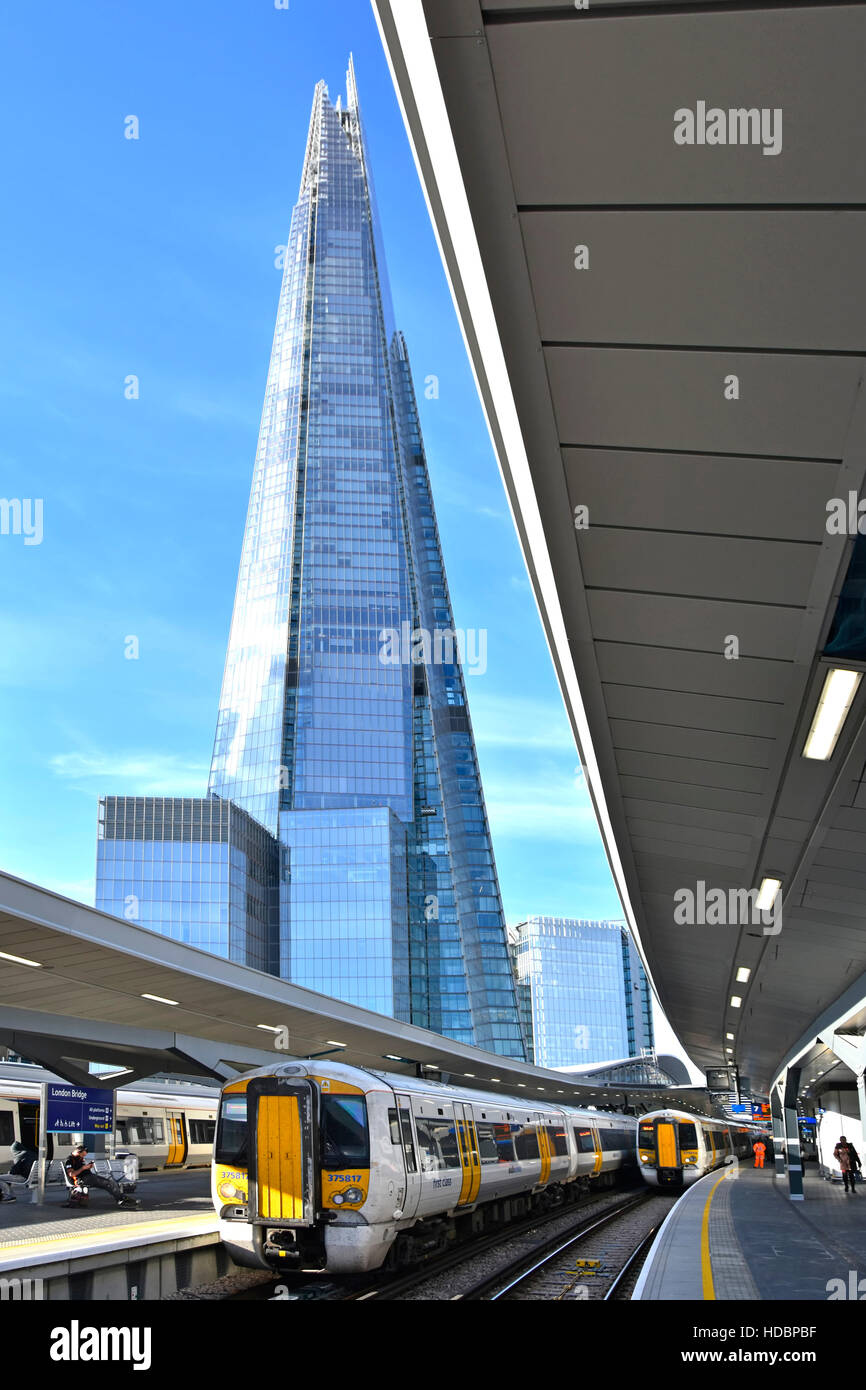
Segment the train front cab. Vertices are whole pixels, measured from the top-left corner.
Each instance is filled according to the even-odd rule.
[[[662,1116],[640,1121],[638,1133],[638,1163],[644,1179],[663,1189],[678,1191],[697,1177],[699,1165],[699,1143],[696,1123],[674,1116]]]
[[[339,1268],[339,1247],[347,1241],[353,1248],[373,1246],[383,1237],[360,1212],[370,1193],[370,1162],[367,1099],[362,1089],[334,1079],[281,1074],[260,1076],[230,1084],[223,1092],[214,1158],[213,1196],[221,1221],[221,1237],[237,1263],[254,1267],[324,1269],[328,1260]],[[370,1267],[375,1267],[382,1257],[369,1250]]]

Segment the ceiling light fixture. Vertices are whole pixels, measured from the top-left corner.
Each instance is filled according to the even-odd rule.
[[[781,880],[773,877],[765,877],[762,881],[756,903],[756,909],[763,912],[769,912],[781,887]]]
[[[0,958],[16,964],[27,966],[34,968],[44,968],[41,963],[6,952],[0,951]]]
[[[827,761],[831,758],[851,705],[862,678],[862,672],[833,667],[826,676],[814,718],[803,751],[804,758]]]

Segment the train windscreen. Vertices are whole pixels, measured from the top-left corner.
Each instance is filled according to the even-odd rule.
[[[369,1143],[366,1102],[364,1096],[323,1095],[320,1114],[322,1159],[327,1168],[339,1169],[369,1166]]]
[[[238,1166],[245,1167],[248,1163],[248,1142],[247,1099],[245,1095],[235,1095],[229,1094],[222,1097],[214,1158],[215,1162],[234,1167]]]

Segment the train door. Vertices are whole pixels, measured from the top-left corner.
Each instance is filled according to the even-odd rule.
[[[455,1127],[458,1143],[458,1149],[461,1159],[461,1169],[462,1179],[458,1205],[463,1206],[473,1204],[477,1198],[480,1187],[480,1158],[474,1121],[470,1107],[455,1101],[454,1108]]]
[[[39,1107],[38,1103],[18,1101],[18,1111],[20,1135],[20,1141],[28,1149],[38,1150],[38,1133]]]
[[[186,1161],[188,1150],[187,1133],[185,1117],[182,1113],[168,1112],[166,1116],[168,1151],[165,1165],[168,1169],[182,1167]]]
[[[396,1098],[398,1113],[398,1121],[401,1133],[406,1185],[404,1198],[401,1204],[403,1215],[410,1218],[416,1214],[421,1190],[421,1177],[414,1135],[410,1100],[409,1096],[397,1094]]]
[[[673,1173],[679,1173],[680,1163],[675,1122],[658,1120],[656,1130],[657,1158],[657,1170],[659,1182],[670,1181]]]
[[[309,1081],[269,1075],[250,1080],[247,1093],[250,1132],[253,1137],[249,1156],[250,1216],[253,1224],[292,1227],[312,1226],[315,1220],[319,1135],[312,1085]]]

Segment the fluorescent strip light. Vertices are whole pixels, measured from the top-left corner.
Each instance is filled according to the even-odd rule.
[[[333,1040],[325,1040],[327,1044],[333,1046],[343,1048],[347,1046],[347,1044]]]
[[[43,968],[41,963],[6,952],[0,951],[0,958],[4,959],[12,963],[18,964],[35,968]]]
[[[781,886],[781,880],[771,877],[765,877],[762,881],[756,904],[756,909],[763,912],[770,911]]]
[[[178,1001],[153,994],[144,993],[140,995],[142,998],[172,1006],[177,1006],[179,1002]]]
[[[274,1033],[279,1033],[283,1030],[278,1026],[268,1025],[260,1023],[256,1025],[257,1028]]]
[[[746,967],[741,967],[737,969],[736,977],[736,981],[740,983],[747,983],[751,974],[751,969]]]
[[[384,1054],[384,1059],[389,1060],[398,1061],[402,1062],[404,1060],[402,1057],[392,1054]]]
[[[734,1039],[734,1034],[730,1032],[726,1032],[726,1038],[731,1041],[735,1040]]]
[[[835,667],[827,674],[813,721],[803,751],[803,757],[816,760],[830,760],[849,710],[862,678],[861,672]]]
[[[742,1004],[742,999],[740,996],[732,995],[730,1002],[730,1006],[734,1008],[740,1008]]]

